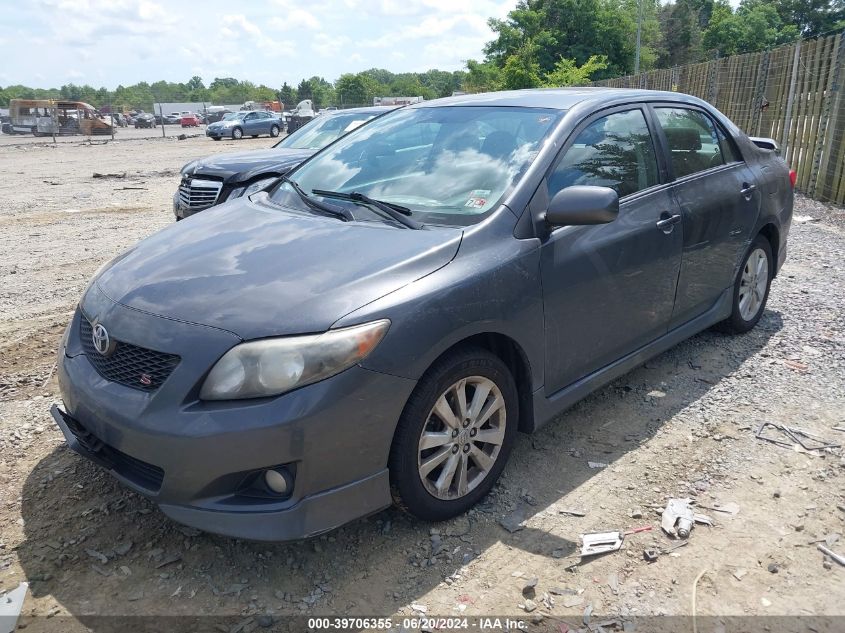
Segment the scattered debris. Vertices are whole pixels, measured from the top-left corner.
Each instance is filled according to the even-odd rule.
[[[508,532],[513,533],[518,531],[524,528],[524,522],[529,509],[528,505],[524,503],[519,503],[515,509],[507,515],[499,520],[500,525],[505,528]]]
[[[95,172],[92,174],[92,178],[99,179],[123,179],[127,177],[127,172],[119,173],[101,173]]]
[[[826,546],[819,543],[817,547],[820,551],[829,557],[834,561],[843,566],[845,566],[845,556],[840,555],[834,552]]]
[[[11,591],[0,596],[0,633],[13,633],[17,628],[17,622],[22,609],[28,586],[28,582],[21,582],[18,587]]]
[[[578,517],[584,517],[587,515],[587,511],[573,509],[558,509],[559,514],[568,515]]]
[[[156,568],[158,569],[181,560],[182,556],[178,553],[174,553],[166,556],[159,562],[157,563]]]
[[[810,453],[816,453],[819,451],[841,448],[841,444],[830,441],[815,435],[803,429],[795,427],[791,427],[781,424],[770,422],[764,422],[758,428],[755,434],[755,438],[782,446],[795,449],[799,448]],[[790,442],[773,435],[764,435],[765,428],[770,428],[793,441]]]
[[[739,581],[741,581],[744,576],[747,575],[747,570],[743,568],[738,568],[732,572],[732,575]]]
[[[643,553],[644,559],[648,562],[655,562],[660,555],[665,555],[687,545],[690,541],[682,541],[670,547],[661,549],[653,548],[645,549]]]
[[[695,523],[707,524],[712,526],[712,520],[705,515],[697,514],[694,511],[689,498],[682,499],[670,499],[667,504],[662,514],[661,527],[666,533],[673,537],[680,538],[688,538]]]
[[[727,514],[733,516],[737,515],[740,510],[740,505],[734,502],[728,502],[724,504],[715,503],[711,506],[703,505],[698,503],[698,507],[699,507]]]
[[[591,556],[616,551],[621,548],[623,541],[623,536],[619,531],[611,532],[587,534],[581,535],[582,545],[580,553],[581,557]]]
[[[773,562],[768,564],[767,569],[769,572],[773,574],[777,574],[780,570],[780,566]]]
[[[588,461],[587,463],[589,468],[594,469],[604,468],[608,467],[608,463],[600,462]]]

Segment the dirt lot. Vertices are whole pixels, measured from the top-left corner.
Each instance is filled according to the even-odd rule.
[[[107,630],[103,615],[207,615],[200,630],[239,632],[280,625],[272,616],[291,614],[377,615],[508,615],[526,620],[529,630],[565,632],[591,614],[589,622],[649,615],[708,616],[845,615],[845,567],[826,561],[815,545],[826,539],[834,551],[845,553],[845,460],[840,452],[805,453],[755,439],[754,428],[764,420],[798,426],[832,440],[845,441],[845,397],[845,232],[842,211],[800,199],[787,264],[774,284],[767,312],[753,333],[734,338],[706,331],[594,394],[535,435],[521,437],[501,481],[481,507],[444,525],[421,524],[391,509],[312,541],[281,545],[256,544],[212,536],[174,524],[149,503],[67,450],[47,411],[59,397],[53,371],[59,335],[88,279],[100,265],[134,242],[173,221],[170,205],[182,163],[208,153],[269,146],[271,139],[213,142],[201,137],[184,140],[124,138],[117,143],[87,144],[81,139],[59,143],[0,144],[0,488],[0,593],[31,582],[21,621],[29,631]],[[715,524],[695,527],[687,546],[648,563],[642,549],[672,545],[659,530],[659,510],[669,497],[692,497]],[[623,550],[573,566],[580,533],[652,526],[653,531],[627,536]],[[816,631],[840,630],[844,619],[814,622]],[[700,630],[738,630],[710,619],[698,621]],[[147,628],[178,631],[186,621],[178,624]],[[94,179],[93,172],[127,176]],[[673,629],[693,630],[685,619]]]

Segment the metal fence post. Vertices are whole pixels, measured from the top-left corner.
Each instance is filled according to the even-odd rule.
[[[786,112],[784,120],[783,133],[781,141],[782,152],[785,156],[791,125],[791,117],[798,72],[801,43],[801,39],[795,44],[795,48],[790,80],[790,85],[787,99]]]
[[[830,89],[824,100],[820,121],[819,137],[821,141],[817,146],[813,162],[813,168],[807,194],[814,198],[818,179],[820,174],[826,174],[831,155],[835,151],[834,140],[836,126],[831,126],[831,103],[835,104],[832,110],[835,116],[841,113],[841,97],[842,67],[845,62],[845,35],[840,34],[836,53],[832,61],[831,73],[832,77]],[[829,129],[835,132],[828,135]],[[839,159],[845,161],[845,155]],[[826,179],[822,178],[823,186]]]
[[[769,68],[770,52],[766,49],[761,59],[757,79],[757,88],[754,100],[754,107],[757,114],[756,130],[755,135],[760,135],[761,124],[763,112],[762,107],[764,101],[768,80],[768,72]]]

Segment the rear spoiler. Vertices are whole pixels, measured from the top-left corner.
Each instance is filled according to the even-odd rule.
[[[779,148],[776,141],[772,138],[758,137],[748,137],[757,147],[767,150],[778,152]]]

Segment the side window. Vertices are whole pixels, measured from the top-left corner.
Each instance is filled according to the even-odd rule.
[[[726,163],[741,161],[742,159],[733,139],[724,131],[721,125],[717,124],[717,135],[723,158]]]
[[[612,114],[595,120],[579,133],[548,179],[549,200],[561,189],[574,185],[590,185],[611,187],[622,197],[658,184],[658,171],[653,142],[642,111],[638,109]]]
[[[655,109],[658,121],[666,136],[674,178],[679,178],[725,164],[726,160],[722,154],[722,146],[715,126],[708,116],[699,111],[683,108],[673,108],[659,107]]]

